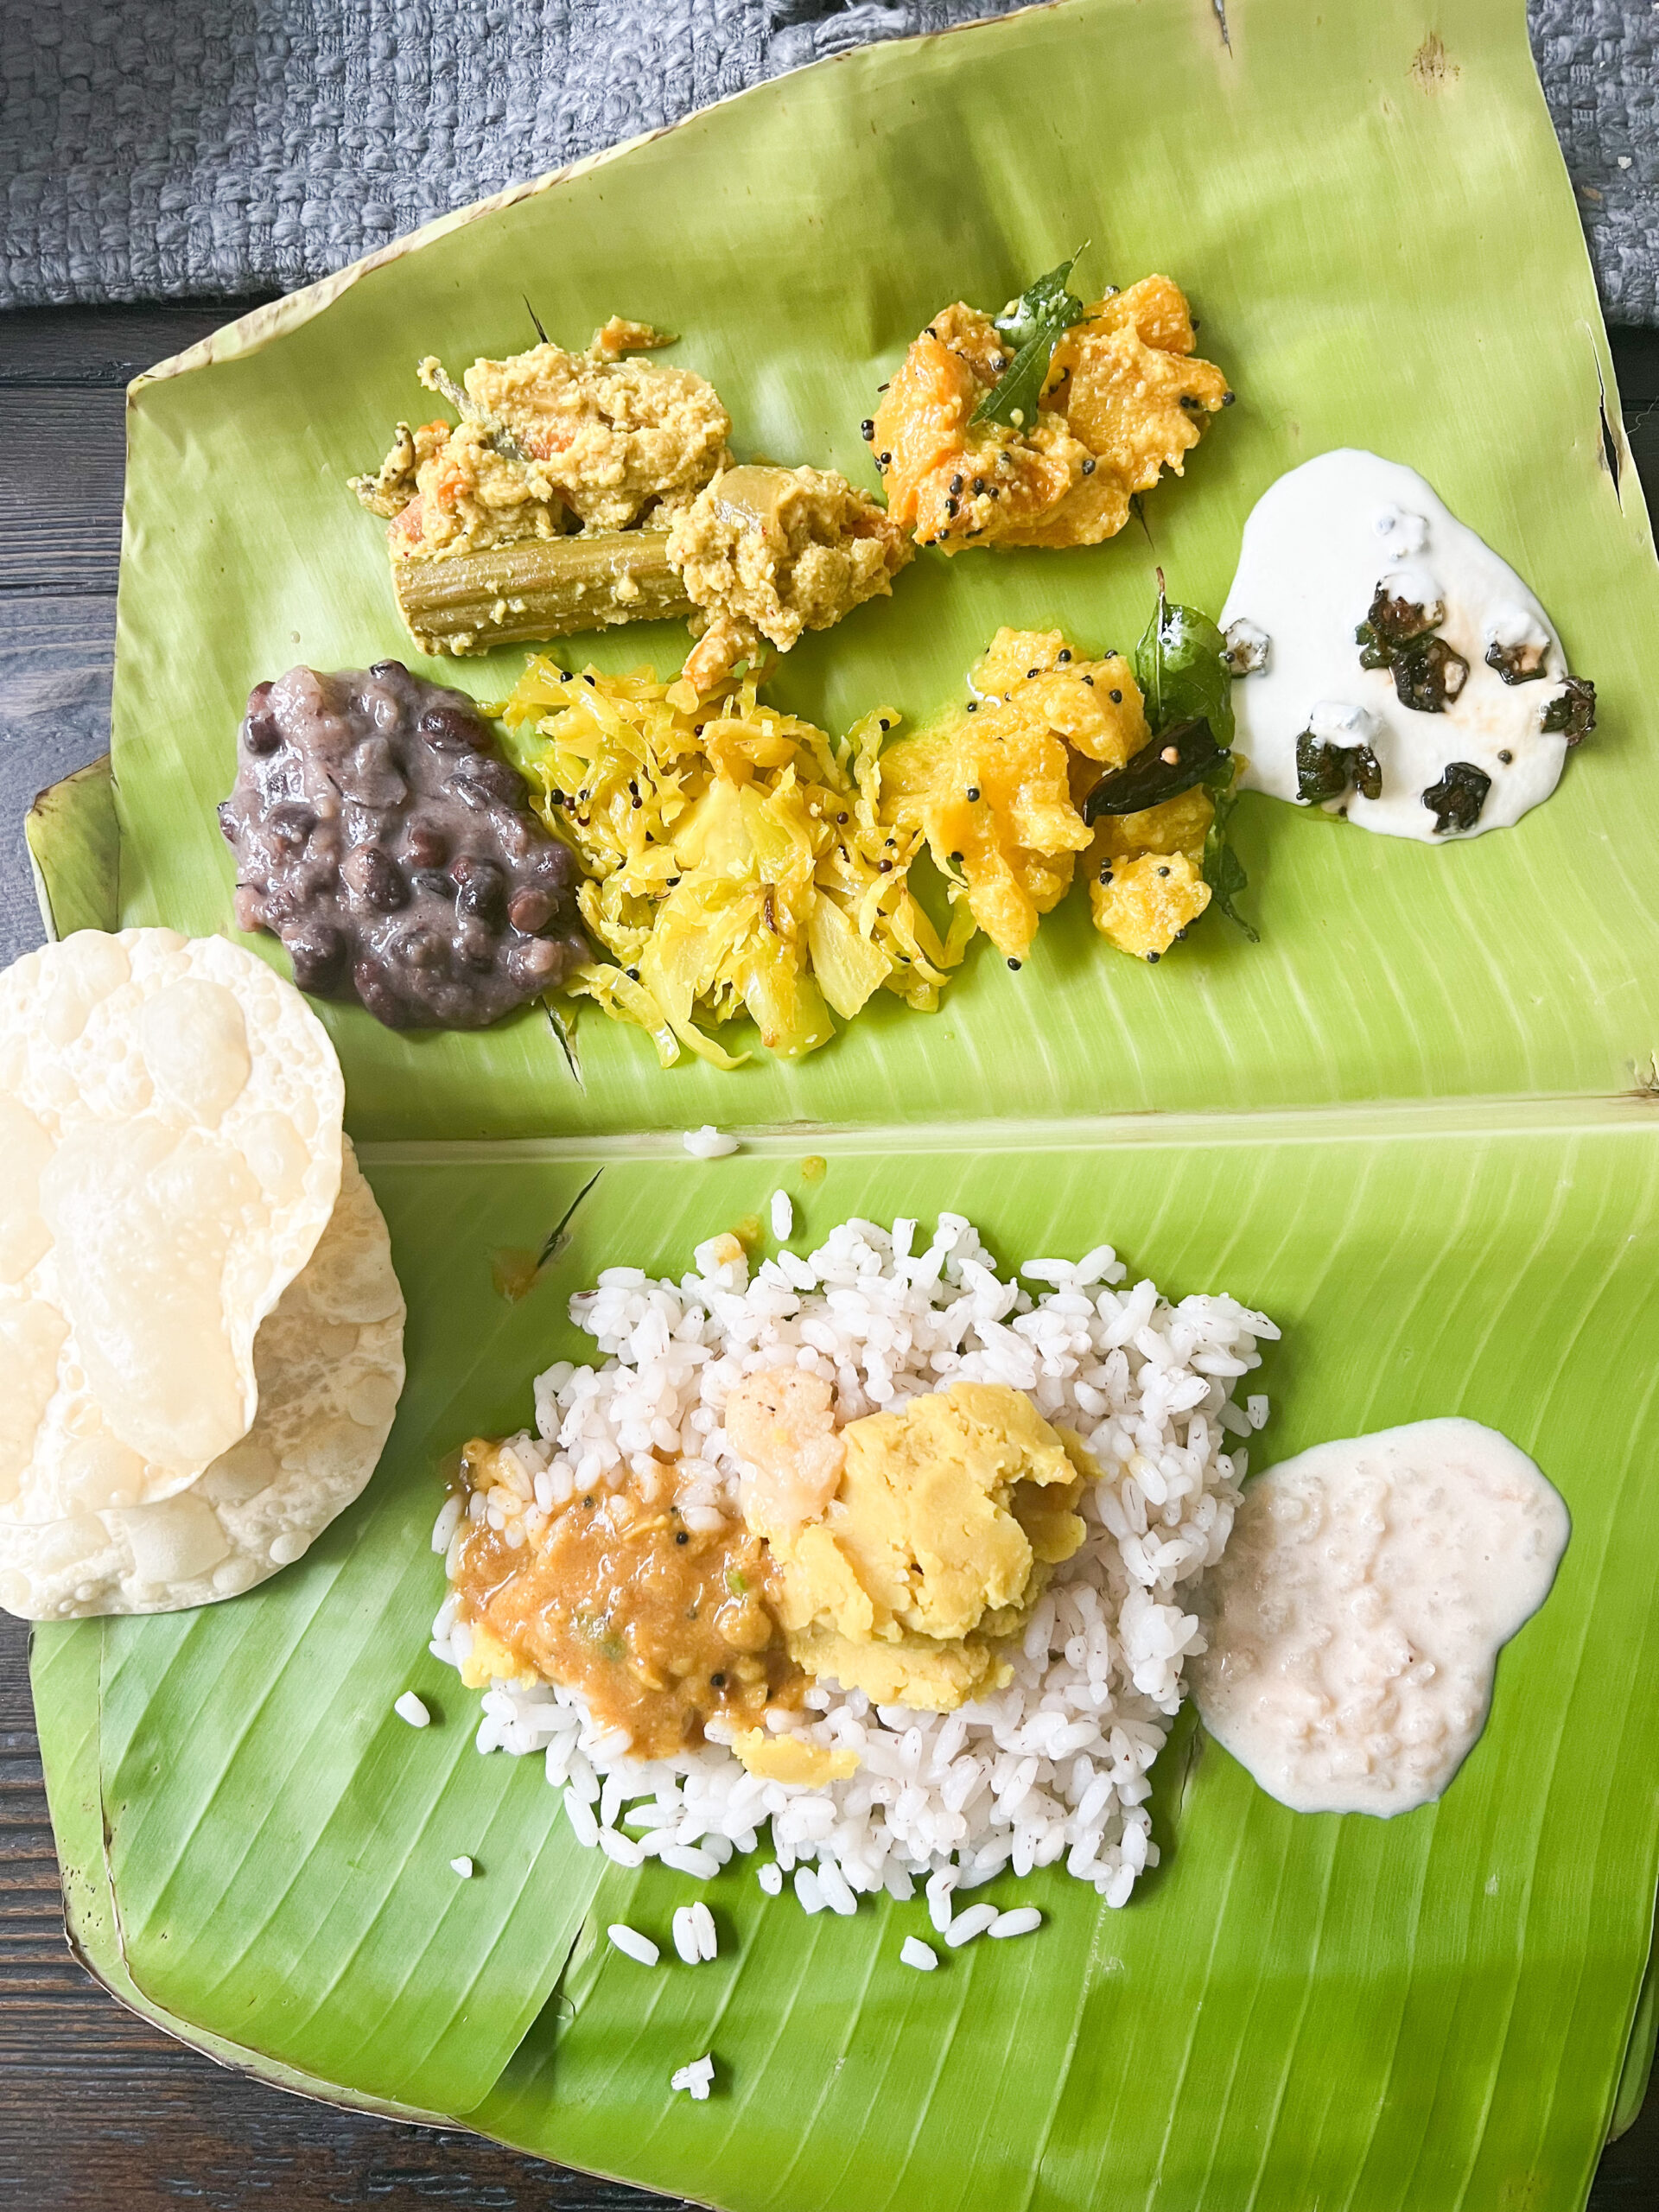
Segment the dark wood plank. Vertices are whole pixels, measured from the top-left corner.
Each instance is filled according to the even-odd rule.
[[[1650,513],[1659,513],[1659,330],[1620,330],[1610,334],[1624,428]]]
[[[1643,2110],[1632,2129],[1605,2152],[1587,2202],[1586,2212],[1651,2212],[1659,2202],[1659,2090],[1651,2088]]]
[[[0,389],[0,510],[9,518],[5,537],[0,539],[0,592],[112,593],[118,567],[125,452],[124,412],[120,393],[112,390],[48,387],[43,389]]]
[[[122,390],[137,374],[195,343],[269,297],[260,294],[248,298],[134,307],[92,307],[19,310],[0,316],[0,387],[68,387]]]
[[[124,2010],[86,1976],[67,1951],[27,1681],[25,1630],[0,1615],[0,2202],[41,2212],[175,2212],[181,2199],[211,2211],[264,2202],[292,2212],[363,2202],[401,2212],[451,2203],[499,2212],[662,2210],[664,2201],[526,2159],[464,2133],[405,2127],[300,2100],[219,2068]],[[122,477],[123,386],[139,370],[194,341],[238,310],[235,303],[44,312],[0,318],[0,965],[39,938],[17,822],[35,790],[105,749]],[[1650,504],[1659,504],[1659,333],[1618,332],[1612,341],[1627,430]],[[1659,2090],[1655,2090],[1635,2127],[1605,2154],[1591,2198],[1592,2212],[1659,2212]]]
[[[259,302],[252,299],[168,307],[24,311],[0,317],[0,511],[8,519],[0,540],[0,591],[112,594],[117,587],[125,453],[124,386],[143,371],[185,349]]]

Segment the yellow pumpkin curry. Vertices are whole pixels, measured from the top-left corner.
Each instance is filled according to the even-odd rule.
[[[1205,842],[1215,812],[1211,793],[1199,787],[1135,815],[1106,817],[1091,830],[1080,809],[1101,769],[1120,769],[1150,741],[1144,699],[1127,660],[1116,652],[1092,659],[1076,653],[1061,632],[1001,630],[969,675],[969,702],[937,728],[889,745],[880,758],[886,815],[900,830],[923,837],[951,893],[1013,964],[1026,958],[1040,920],[1068,891],[1079,855],[1086,854],[1092,915],[1096,929],[1118,949],[1141,959],[1160,957],[1207,907],[1212,893],[1202,874]]]
[[[1099,543],[1124,527],[1134,496],[1154,489],[1166,468],[1179,475],[1208,422],[1232,397],[1224,372],[1199,356],[1185,296],[1169,277],[1155,275],[1094,302],[1055,345],[1033,420],[1007,423],[975,416],[1010,363],[1010,344],[990,315],[959,302],[942,310],[912,344],[866,429],[895,523],[950,555],[975,545],[1067,547]]]

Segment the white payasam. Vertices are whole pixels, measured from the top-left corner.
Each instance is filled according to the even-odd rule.
[[[1369,747],[1381,776],[1376,796],[1351,787],[1324,802],[1361,828],[1429,842],[1512,825],[1554,791],[1562,772],[1570,735],[1544,728],[1547,711],[1564,705],[1567,664],[1555,628],[1524,581],[1451,511],[1416,471],[1370,452],[1345,448],[1325,454],[1282,475],[1265,492],[1245,524],[1237,571],[1221,616],[1241,678],[1232,690],[1243,785],[1291,802],[1299,799],[1298,744],[1305,737],[1342,750]],[[1402,604],[1420,607],[1454,657],[1452,692],[1438,712],[1406,705],[1389,665],[1363,666],[1355,630],[1367,620],[1380,586]],[[1478,810],[1438,829],[1434,794],[1454,764],[1461,764]]]
[[[556,1364],[536,1384],[537,1433],[508,1439],[493,1488],[474,1491],[466,1511],[517,1544],[531,1543],[573,1496],[639,1484],[701,1531],[740,1522],[742,1467],[725,1432],[722,1412],[741,1378],[791,1363],[830,1383],[840,1425],[963,1381],[1027,1392],[1045,1420],[1077,1432],[1101,1473],[1082,1492],[1083,1546],[1055,1568],[1020,1639],[1006,1647],[1012,1677],[994,1693],[946,1713],[872,1705],[865,1694],[814,1681],[799,1711],[769,1709],[766,1729],[856,1765],[828,1784],[787,1783],[750,1772],[718,1741],[652,1764],[632,1758],[626,1730],[598,1726],[573,1688],[494,1681],[484,1695],[479,1749],[543,1754],[577,1838],[628,1866],[652,1856],[688,1876],[707,1878],[769,1827],[779,1868],[795,1872],[797,1896],[853,1910],[859,1892],[909,1897],[921,1880],[937,1905],[998,1875],[1060,1863],[1117,1907],[1158,1854],[1148,1810],[1150,1769],[1183,1698],[1185,1662],[1203,1648],[1193,1592],[1227,1543],[1247,1463],[1242,1440],[1267,1416],[1265,1398],[1241,1410],[1232,1394],[1274,1326],[1225,1295],[1166,1300],[1149,1280],[1125,1286],[1125,1269],[1106,1245],[1075,1262],[1033,1258],[1020,1271],[1034,1292],[1002,1278],[969,1221],[947,1214],[919,1249],[915,1221],[843,1223],[809,1258],[785,1250],[753,1271],[735,1237],[711,1237],[679,1283],[614,1267],[570,1311],[603,1356],[597,1364]],[[473,1641],[453,1591],[434,1622],[434,1655],[465,1667]],[[458,1497],[440,1515],[434,1538],[454,1575],[463,1543]]]
[[[1546,1599],[1569,1536],[1566,1504],[1529,1458],[1498,1433],[1469,1420],[1443,1417],[1316,1446],[1264,1472],[1246,1490],[1228,1552],[1202,1597],[1208,1649],[1195,1669],[1197,1700],[1205,1726],[1268,1793],[1295,1810],[1395,1815],[1440,1796],[1478,1738],[1490,1708],[1497,1652]]]
[[[328,1037],[300,995],[251,954],[218,938],[192,942],[168,930],[82,932],[23,957],[0,977],[0,1522],[37,1522],[157,1503],[186,1488],[250,1429],[258,1401],[254,1344],[261,1325],[312,1255],[334,1210],[340,1186],[343,1082]]]
[[[252,1427],[187,1489],[151,1503],[84,1510],[62,1519],[23,1522],[0,1520],[0,1605],[32,1620],[179,1610],[238,1594],[294,1561],[364,1488],[382,1452],[404,1383],[404,1301],[393,1268],[385,1224],[346,1141],[339,1200],[314,1254],[261,1326],[253,1351],[260,1397]]]

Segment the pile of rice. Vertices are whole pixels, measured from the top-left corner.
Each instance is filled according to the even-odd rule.
[[[596,1726],[574,1692],[494,1685],[484,1694],[479,1750],[542,1754],[578,1840],[628,1866],[650,1857],[705,1879],[769,1831],[777,1864],[806,1908],[854,1911],[859,1892],[909,1897],[921,1880],[936,1907],[1010,1868],[1019,1876],[1058,1862],[1117,1907],[1158,1856],[1147,1807],[1149,1771],[1181,1702],[1185,1660],[1205,1649],[1192,1601],[1195,1582],[1226,1545],[1248,1460],[1241,1441],[1267,1420],[1267,1399],[1233,1397],[1276,1327],[1227,1295],[1193,1295],[1172,1306],[1148,1280],[1122,1288],[1126,1271],[1105,1245],[1076,1262],[1033,1258],[1019,1270],[1034,1293],[1001,1277],[970,1222],[948,1213],[919,1252],[915,1221],[844,1223],[807,1259],[785,1249],[754,1271],[731,1235],[697,1247],[695,1270],[677,1284],[617,1267],[570,1303],[573,1320],[596,1341],[603,1364],[552,1366],[536,1383],[537,1433],[511,1439],[501,1481],[467,1507],[515,1541],[534,1541],[548,1515],[576,1491],[632,1483],[676,1503],[693,1529],[737,1520],[739,1466],[721,1427],[727,1395],[743,1374],[793,1362],[833,1381],[842,1422],[966,1378],[1026,1390],[1047,1420],[1080,1433],[1103,1473],[1081,1501],[1089,1535],[1040,1599],[1003,1691],[948,1715],[872,1706],[862,1693],[814,1685],[803,1713],[771,1715],[769,1726],[861,1755],[856,1774],[824,1787],[789,1786],[753,1777],[717,1742],[670,1764],[630,1760],[625,1732]],[[451,1594],[433,1625],[434,1656],[459,1666],[470,1647]],[[450,1500],[433,1537],[455,1571],[461,1501]]]

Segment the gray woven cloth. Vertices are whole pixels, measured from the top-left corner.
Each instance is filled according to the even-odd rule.
[[[289,288],[321,276],[454,207],[648,129],[770,75],[851,46],[1008,11],[1015,0],[0,0],[0,306],[238,293]],[[1655,0],[1530,0],[1533,45],[1583,215],[1610,319],[1659,324],[1659,8]]]

